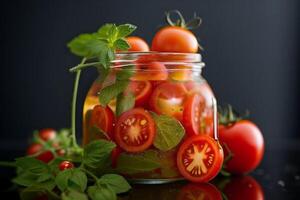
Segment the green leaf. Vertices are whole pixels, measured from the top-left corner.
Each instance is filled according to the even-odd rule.
[[[115,98],[122,92],[126,89],[129,83],[128,79],[123,81],[118,81],[113,84],[106,87],[101,90],[99,96],[99,100],[101,105],[106,106],[111,100]]]
[[[57,175],[55,180],[56,184],[61,191],[66,191],[64,190],[72,188],[71,189],[83,192],[85,191],[87,184],[87,178],[86,174],[79,169],[70,169],[62,171]]]
[[[88,187],[88,192],[87,190],[89,197],[93,200],[116,200],[117,198],[116,193],[109,187],[107,187],[103,185],[102,187],[94,186],[92,186]]]
[[[97,39],[97,36],[94,34],[81,34],[69,42],[67,46],[68,46],[71,52],[78,56],[85,57],[90,57],[99,55],[102,51],[104,47],[105,48],[107,47],[107,43],[102,40]]]
[[[83,164],[91,168],[100,168],[104,166],[108,166],[110,163],[110,159],[111,151],[117,146],[112,142],[104,140],[97,140],[95,141],[94,141],[85,146],[84,151],[83,160]]]
[[[124,112],[129,110],[133,108],[135,104],[135,96],[130,92],[126,94],[122,93],[121,93],[117,96],[116,109],[116,115],[118,116],[122,114]]]
[[[39,199],[37,198],[43,195],[46,195],[46,191],[43,189],[37,186],[31,186],[26,188],[21,191],[20,196],[21,200],[28,200]]]
[[[134,75],[135,71],[135,67],[132,65],[127,66],[122,67],[122,69],[117,73],[116,77],[116,81],[127,81]]]
[[[112,24],[112,25],[108,32],[109,35],[108,36],[109,40],[114,41],[117,39],[119,30],[118,29],[116,25],[114,24]]]
[[[157,129],[156,134],[154,141],[154,146],[160,150],[165,151],[166,151],[170,150],[178,145],[184,136],[185,135],[185,131],[183,127],[179,121],[171,117],[164,115],[153,115],[154,121],[155,119]]]
[[[117,162],[117,166],[116,170],[121,173],[129,174],[133,174],[138,173],[151,171],[160,167],[160,163],[157,160],[157,155],[155,151],[149,150],[143,153],[139,154],[129,155],[131,154],[121,153],[120,155]]]
[[[21,186],[23,186],[28,187],[33,185],[36,184],[37,180],[37,175],[35,175],[31,173],[25,171],[25,172],[20,173],[18,176],[13,179],[12,178],[12,182],[13,182]]]
[[[121,176],[116,174],[105,174],[99,179],[99,183],[102,184],[106,184],[112,189],[113,189],[116,194],[118,194],[126,192],[130,190],[131,188],[131,187],[124,177]]]
[[[109,36],[109,30],[112,28],[113,24],[106,24],[102,26],[98,29],[97,34],[98,37],[103,39],[107,39]]]
[[[100,81],[98,82],[102,83],[104,82],[106,78],[109,74],[111,70],[111,68],[106,68],[102,65],[98,65],[97,68],[99,75],[99,77],[97,81]]]
[[[70,191],[63,192],[61,196],[62,198],[62,200],[88,200],[88,198],[86,194],[84,193],[79,192],[74,190],[70,190]]]
[[[122,24],[124,25],[119,25],[118,28],[118,38],[122,38],[127,36],[131,34],[132,32],[136,30],[137,27],[135,25],[129,24]]]
[[[35,180],[38,182],[43,182],[52,178],[53,176],[53,175],[49,173],[46,173],[41,175]]]
[[[124,50],[128,50],[130,47],[130,46],[126,40],[122,39],[119,39],[115,41],[114,46],[116,49],[126,51]]]
[[[24,170],[33,174],[39,175],[42,174],[47,173],[49,172],[49,168],[48,165],[43,162],[32,157],[21,157],[16,159],[16,166],[19,167]]]

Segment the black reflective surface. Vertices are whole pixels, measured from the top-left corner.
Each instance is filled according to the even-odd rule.
[[[283,148],[277,148],[272,150],[267,149],[265,153],[264,159],[260,167],[250,174],[246,176],[223,177],[219,177],[209,184],[195,184],[184,181],[170,184],[156,185],[133,185],[133,189],[129,193],[119,196],[119,199],[126,200],[187,200],[210,199],[218,199],[223,197],[225,200],[224,194],[228,200],[244,199],[242,200],[281,199],[299,199],[300,189],[300,161],[299,157],[300,149],[294,148],[284,148],[291,145],[286,144]],[[6,195],[11,199],[18,199],[18,189],[11,184],[9,180],[14,176],[14,169],[7,169],[1,168],[0,180],[1,194]],[[12,159],[13,157],[22,155],[23,152],[2,150],[0,154],[1,160],[6,159]]]

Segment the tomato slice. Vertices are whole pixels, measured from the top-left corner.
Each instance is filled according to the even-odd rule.
[[[213,135],[212,131],[213,123],[213,117],[212,112],[207,112],[212,109],[206,107],[206,102],[203,96],[198,93],[194,93],[190,95],[189,95],[186,100],[183,112],[183,119],[182,121],[188,135],[193,136],[191,135],[206,134]]]
[[[218,173],[221,169],[224,157],[222,147],[212,138],[206,135],[198,135],[189,138],[183,142],[178,151],[177,156],[177,165],[180,172],[186,179],[195,182],[207,182],[214,178]]]
[[[141,62],[137,61],[136,70],[137,71],[135,75],[131,78],[134,80],[155,80],[153,81],[166,80],[168,77],[168,73],[166,68],[164,64],[163,63],[154,61],[155,62]]]
[[[118,145],[123,149],[128,152],[141,152],[149,148],[153,143],[154,138],[156,130],[154,121],[149,113],[142,108],[135,108],[123,113],[118,120],[116,125],[115,134],[115,140]]]
[[[149,81],[131,81],[128,87],[129,91],[133,93],[135,97],[135,105],[136,107],[145,105],[149,98],[151,94],[152,85],[151,84]]]
[[[223,200],[221,192],[213,185],[209,183],[191,183],[187,185],[180,189],[180,192],[178,196],[177,200],[201,200]]]
[[[104,107],[99,105],[96,105],[93,109],[91,115],[89,123],[89,127],[94,128],[92,127],[96,127],[108,134],[106,137],[106,139],[112,140],[113,138],[113,131],[114,115],[112,111],[108,106]],[[98,139],[101,139],[101,135],[99,133]]]
[[[163,114],[174,117],[180,120],[182,119],[183,105],[185,97],[185,96],[187,92],[185,88],[181,83],[176,83],[166,82],[157,86],[154,90],[150,98],[150,100],[149,105],[152,110],[159,114]]]

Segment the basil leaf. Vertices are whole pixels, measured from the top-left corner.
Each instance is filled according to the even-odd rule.
[[[35,180],[38,182],[43,182],[52,178],[53,177],[52,174],[48,173],[46,173],[41,175]]]
[[[88,192],[87,190],[89,197],[93,200],[116,200],[117,198],[116,193],[109,187],[107,187],[103,185],[101,186],[103,187],[93,186],[88,187]]]
[[[100,184],[106,184],[117,194],[123,193],[128,191],[132,188],[131,187],[124,177],[121,176],[116,174],[105,174],[98,180]]]
[[[26,172],[22,172],[24,173],[21,173],[16,177],[13,179],[12,178],[12,182],[13,182],[21,186],[23,186],[28,187],[33,185],[36,184],[37,176],[31,173]]]
[[[133,76],[135,72],[134,67],[133,65],[128,65],[130,66],[125,66],[118,72],[116,76],[116,80],[117,82],[120,81],[127,81]]]
[[[109,35],[109,30],[112,28],[113,24],[106,24],[102,26],[98,29],[97,34],[98,37],[103,39],[107,39]]]
[[[79,169],[70,169],[62,171],[56,176],[55,182],[58,187],[62,192],[69,188],[71,188],[78,191],[84,192],[86,188],[87,184],[87,177],[85,173],[84,173]]]
[[[118,81],[113,84],[106,87],[101,90],[99,96],[99,100],[101,105],[105,106],[113,99],[126,89],[129,83],[129,81],[127,80],[125,81]]]
[[[130,46],[126,40],[122,39],[119,39],[115,41],[114,46],[116,49],[121,50],[126,50],[130,48]]]
[[[97,168],[105,166],[107,166],[111,163],[110,159],[111,151],[117,146],[112,142],[111,142],[104,140],[97,140],[90,143],[84,147],[83,164],[91,168]]]
[[[122,38],[127,36],[131,34],[132,32],[136,30],[137,27],[135,25],[129,24],[122,24],[124,25],[119,25],[118,28],[118,38]]]
[[[166,151],[170,150],[178,145],[184,136],[185,134],[185,130],[179,121],[171,117],[164,115],[153,115],[153,117],[156,123],[156,129],[157,127],[156,135],[154,141],[154,146],[160,150],[165,151]]]
[[[68,187],[69,180],[72,175],[72,169],[68,170],[60,171],[57,175],[55,179],[56,184],[58,188],[62,191],[65,191]]]
[[[110,68],[106,68],[101,65],[98,65],[97,68],[99,75],[99,79],[97,81],[101,82],[100,83],[104,82],[106,78],[109,74],[110,72]]]
[[[23,157],[21,158],[17,158],[16,161],[16,166],[19,167],[24,170],[33,174],[39,175],[42,174],[49,172],[49,168],[48,165],[43,162],[32,157]]]
[[[116,111],[116,115],[118,116],[122,114],[124,112],[129,110],[133,108],[135,104],[135,96],[130,92],[126,94],[122,93],[121,93],[117,96]]]
[[[157,155],[155,151],[149,150],[143,153],[139,154],[129,155],[131,154],[121,153],[117,161],[117,165],[116,170],[121,173],[130,174],[132,174],[144,172],[151,171],[160,167],[160,163],[157,160]]]
[[[62,192],[61,198],[62,196],[62,200],[88,200],[88,198],[86,194],[73,190],[69,190],[71,191],[67,191],[63,193]]]

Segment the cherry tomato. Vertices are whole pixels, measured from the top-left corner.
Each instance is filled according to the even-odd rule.
[[[67,170],[65,169],[70,169],[74,168],[74,164],[72,162],[68,161],[62,161],[59,165],[59,166],[60,171]]]
[[[26,155],[33,155],[41,151],[43,147],[41,144],[37,143],[35,143],[31,144],[28,148],[26,153],[28,154]]]
[[[136,68],[136,74],[131,78],[134,80],[140,80],[138,81],[149,80],[157,81],[166,80],[168,77],[168,73],[166,68],[165,65],[159,62],[145,62],[137,61]]]
[[[37,156],[36,155],[36,159],[40,160],[46,163],[47,163],[54,159],[54,156],[52,152],[48,150],[46,151],[45,151],[41,153]]]
[[[213,120],[208,121],[208,118],[206,115],[206,105],[204,97],[198,93],[195,93],[188,96],[185,102],[185,104],[183,112],[183,117],[182,121],[188,135],[192,136],[193,135],[197,135],[201,133],[203,134],[207,134],[212,135],[212,130],[211,128],[207,128],[207,124],[205,123],[209,122],[208,126],[212,128],[213,122]],[[212,115],[208,117],[212,119]]]
[[[148,81],[131,81],[128,88],[129,88],[129,91],[133,93],[135,97],[135,106],[137,107],[142,106],[146,104],[151,94],[152,90],[152,86],[150,82]]]
[[[187,138],[180,146],[177,155],[177,165],[179,170],[183,177],[193,182],[207,182],[214,178],[219,172],[222,166],[224,157],[223,155],[223,151],[219,143],[212,138],[206,135],[199,135]]]
[[[115,140],[118,145],[123,149],[128,152],[141,152],[147,149],[152,145],[155,135],[156,130],[154,122],[150,114],[141,108],[135,108],[123,113],[118,120],[116,125],[115,136]]]
[[[264,140],[261,132],[255,124],[250,121],[246,120],[242,120],[237,122],[231,126],[227,127],[221,126],[219,128],[219,133],[221,144],[226,145],[229,149],[233,155],[231,159],[226,163],[226,170],[232,173],[240,174],[249,172],[253,170],[258,166],[261,161],[263,157],[264,151]],[[228,153],[224,147],[226,157]]]
[[[223,200],[221,192],[213,185],[209,183],[200,183],[194,184],[196,183],[192,183],[185,186],[181,189],[180,188],[180,192],[177,198],[175,199],[180,200],[201,200],[199,199],[206,200]]]
[[[157,86],[154,90],[150,98],[149,105],[152,110],[159,114],[165,114],[169,116],[175,117],[179,120],[183,119],[182,118],[183,106],[184,99],[187,92],[185,88],[182,83],[176,83],[166,82]]]
[[[114,169],[117,165],[117,162],[119,155],[124,151],[119,147],[118,146],[114,148],[111,153],[112,166]]]
[[[108,106],[104,107],[99,105],[96,105],[93,109],[91,115],[91,117],[89,125],[91,127],[95,126],[100,129],[106,133],[107,133],[109,138],[105,138],[110,140],[113,139],[113,131],[114,115],[112,111]]]
[[[42,140],[46,141],[53,140],[56,136],[56,132],[55,130],[50,128],[45,128],[47,129],[43,129],[39,131],[39,136]]]
[[[59,156],[64,156],[66,152],[64,149],[58,149],[57,151],[56,149],[56,154]]]
[[[131,47],[127,50],[130,51],[149,51],[149,47],[147,43],[141,38],[136,36],[129,36],[131,37],[127,37],[126,39],[130,46]]]
[[[239,199],[248,200],[264,200],[264,193],[262,188],[258,182],[253,178],[250,176],[242,176],[240,177],[233,177],[230,181],[230,182],[226,184],[223,190],[223,191],[229,200],[241,200]]]
[[[170,71],[170,75],[169,76],[172,80],[179,81],[187,81],[192,79],[192,68],[188,66],[176,66],[176,68],[175,69],[171,69]]]
[[[212,98],[214,98],[214,96],[213,92],[211,88],[206,82],[198,83],[194,81],[188,81],[184,83],[184,85],[189,93],[198,93],[202,95],[205,99],[205,101],[208,107],[211,107],[212,105]]]
[[[153,51],[166,52],[173,52],[192,53],[196,53],[198,50],[198,42],[194,34],[190,31],[184,28],[173,26],[168,26],[159,30],[155,35],[153,39],[152,44],[151,50]]]

